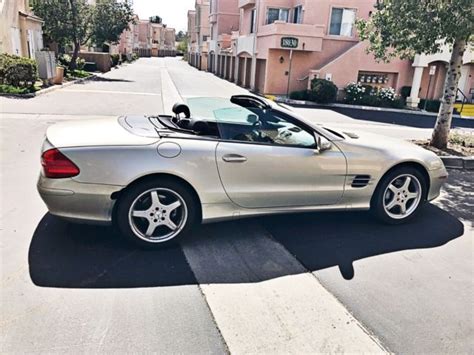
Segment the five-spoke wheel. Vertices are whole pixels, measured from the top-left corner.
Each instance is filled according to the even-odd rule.
[[[401,167],[390,172],[381,180],[374,194],[372,201],[372,211],[381,219],[385,222],[394,224],[404,222],[414,216],[425,199],[426,193],[426,183],[424,177],[419,170],[411,167]]]
[[[164,179],[163,181],[154,181],[150,180],[127,189],[118,202],[116,221],[122,233],[130,239],[142,246],[153,247],[159,247],[171,244],[184,234],[197,219],[197,206],[192,192],[185,186],[173,180]]]

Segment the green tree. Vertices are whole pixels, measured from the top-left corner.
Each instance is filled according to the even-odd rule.
[[[115,44],[119,42],[121,33],[129,28],[129,24],[134,20],[133,8],[131,2],[127,0],[123,1],[111,0],[98,0],[93,11],[93,23],[91,31],[92,33],[91,39],[97,47],[102,47],[106,44]]]
[[[370,41],[369,50],[376,58],[387,61],[394,57],[399,57],[405,59],[413,59],[415,54],[433,54],[439,52],[443,45],[449,45],[452,50],[447,72],[441,104],[431,141],[432,145],[443,150],[447,145],[462,63],[462,57],[467,47],[472,44],[474,31],[474,2],[470,0],[378,0],[375,6],[376,10],[368,20],[358,20],[357,25],[361,39]]]
[[[184,32],[180,30],[176,35],[176,41],[179,42],[183,41],[186,37],[186,33],[184,33]]]
[[[149,20],[151,23],[160,24],[162,23],[162,18],[159,16],[156,15],[154,16],[149,17]]]
[[[91,25],[93,17],[93,13],[92,9],[88,4],[86,0],[32,0],[32,7],[35,14],[45,20],[43,27],[44,33],[52,40],[61,45],[72,44],[73,48],[73,53],[69,68],[71,70],[76,69],[76,62],[81,45],[85,45],[91,38]]]

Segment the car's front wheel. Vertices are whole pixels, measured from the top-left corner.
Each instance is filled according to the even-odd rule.
[[[197,205],[190,190],[178,182],[171,180],[148,181],[126,190],[118,202],[116,221],[121,233],[128,239],[142,247],[153,248],[160,248],[174,244],[185,236],[197,221]]]
[[[418,169],[410,167],[401,167],[390,172],[382,178],[374,194],[371,207],[372,211],[381,221],[391,224],[398,224],[406,222],[416,215],[426,199],[427,188],[424,176]]]

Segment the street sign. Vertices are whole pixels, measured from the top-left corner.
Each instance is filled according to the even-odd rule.
[[[284,48],[297,48],[299,42],[297,38],[291,37],[282,37],[281,40],[281,47]]]

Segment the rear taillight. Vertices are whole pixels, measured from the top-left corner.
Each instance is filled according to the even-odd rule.
[[[45,151],[42,155],[41,163],[44,171],[44,175],[49,178],[64,178],[77,176],[80,172],[79,168],[69,159],[65,156],[57,149],[52,149]]]

